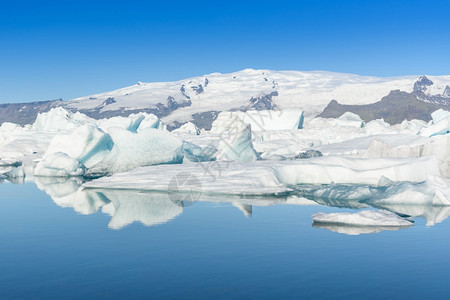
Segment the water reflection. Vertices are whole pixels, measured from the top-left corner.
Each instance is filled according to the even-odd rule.
[[[333,232],[349,235],[354,235],[369,234],[378,233],[384,231],[395,231],[408,228],[408,227],[381,226],[352,226],[346,225],[328,224],[318,223],[314,222],[312,227],[325,229],[329,230]]]
[[[186,208],[182,200],[173,199],[173,194],[170,198],[167,193],[144,192],[133,190],[92,189],[83,189],[84,178],[48,178],[38,177],[34,179],[38,188],[46,192],[58,206],[71,208],[81,214],[90,214],[101,212],[112,217],[107,227],[114,229],[120,229],[137,221],[146,226],[152,226],[166,223],[182,214]],[[450,216],[450,207],[427,205],[416,205],[386,204],[375,200],[385,197],[385,188],[365,186],[303,186],[294,195],[279,197],[254,197],[224,196],[209,196],[203,195],[198,201],[224,203],[230,203],[242,212],[244,216],[249,217],[253,215],[253,206],[288,205],[318,205],[318,212],[324,206],[357,210],[366,209],[383,209],[397,214],[402,217],[419,217],[425,219],[427,227],[443,221]],[[376,233],[387,230],[398,230],[405,227],[379,226],[356,226],[313,223],[313,227],[350,235]]]

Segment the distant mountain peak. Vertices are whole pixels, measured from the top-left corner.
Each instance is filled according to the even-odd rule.
[[[444,90],[443,95],[445,96],[450,97],[450,86],[447,85]]]
[[[420,91],[425,92],[429,86],[433,85],[433,82],[425,76],[423,75],[424,76],[420,76],[418,80],[414,83],[414,86],[413,91],[416,92]]]

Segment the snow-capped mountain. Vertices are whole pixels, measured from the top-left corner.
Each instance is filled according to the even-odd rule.
[[[293,108],[305,110],[305,117],[311,117],[320,113],[332,99],[344,105],[359,105],[375,103],[394,90],[400,90],[409,93],[415,93],[417,98],[434,103],[450,101],[450,76],[425,76],[377,77],[319,71],[304,72],[296,71],[278,71],[246,69],[238,72],[225,74],[215,73],[174,82],[164,82],[142,83],[112,91],[56,103],[66,109],[82,112],[93,118],[101,118],[128,114],[141,111],[157,114],[166,124],[181,124],[194,119],[200,124],[202,119],[210,119],[215,117],[219,111],[229,110],[264,109],[280,108],[285,109]],[[11,117],[11,110],[24,114],[27,110],[27,104],[17,104],[15,109],[8,108]]]

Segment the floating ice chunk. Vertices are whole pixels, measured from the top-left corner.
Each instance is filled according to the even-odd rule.
[[[82,176],[85,174],[86,168],[77,160],[71,157],[65,153],[57,152],[48,155],[38,163],[36,167],[34,172],[35,176],[59,177]]]
[[[183,162],[182,141],[177,138],[169,132],[151,128],[145,129],[138,133],[133,133],[127,130],[116,127],[111,127],[108,132],[113,140],[114,145],[107,157],[97,164],[87,170],[86,176],[96,176],[109,175],[120,172],[125,172],[140,166],[146,166],[160,164],[178,164]]]
[[[18,178],[24,178],[25,176],[25,171],[23,166],[22,165],[16,166],[12,165],[8,166],[1,166],[0,164],[0,180],[3,179],[9,179],[7,180]]]
[[[363,122],[358,115],[348,112],[347,112],[337,119],[317,117],[310,121],[307,128],[312,128],[323,129],[332,127],[353,128],[361,128],[365,126],[364,120]]]
[[[236,120],[233,125],[228,132],[228,137],[224,134],[218,146],[218,151],[215,157],[220,160],[230,160],[244,162],[248,162],[255,161],[259,158],[253,146],[251,138],[251,125],[247,124],[238,120]]]
[[[400,132],[404,134],[413,134],[415,135],[419,133],[423,128],[427,127],[427,123],[426,122],[421,120],[416,120],[414,119],[410,121],[409,120],[405,120],[401,123],[400,128]]]
[[[350,112],[346,112],[338,118],[341,120],[351,121],[362,122],[362,120],[360,116],[354,113]]]
[[[50,144],[45,154],[44,158],[48,155],[59,152],[64,153],[77,160],[87,168],[89,168],[103,160],[110,152],[114,144],[110,136],[98,128],[94,125],[84,125],[77,128],[72,133],[64,133],[55,135]]]
[[[370,143],[368,148],[363,157],[373,158],[380,157],[420,157],[423,152],[423,147],[414,147],[407,145],[397,146],[393,146],[387,142],[381,139],[373,139]]]
[[[390,186],[388,186],[384,192],[378,195],[378,199],[371,199],[368,203],[375,204],[398,204],[421,205],[431,205],[433,201],[432,200],[434,193],[426,184],[422,183],[414,183],[404,182],[402,183],[394,183]]]
[[[194,188],[201,188],[202,194],[264,195],[277,195],[292,191],[292,190],[279,182],[275,170],[266,164],[256,163],[241,163],[233,162],[216,161],[203,163],[172,165],[163,165],[138,168],[129,172],[125,173],[116,174],[110,177],[104,177],[86,183],[85,186],[89,188],[122,189],[130,189],[160,191],[166,192],[173,190],[180,192],[189,192]],[[198,179],[201,186],[193,185],[185,185],[173,184],[173,179],[178,177],[181,174],[189,174]]]
[[[397,133],[397,131],[392,129],[390,125],[382,119],[377,119],[369,122],[364,127],[366,134],[370,135],[383,134],[392,134]]]
[[[182,148],[184,156],[184,161],[195,162],[200,162],[211,161],[216,160],[214,156],[217,151],[217,149],[216,149],[212,146],[201,147],[189,142],[185,141],[183,141]]]
[[[9,133],[13,132],[17,130],[21,130],[23,128],[19,125],[14,123],[7,122],[3,122],[0,127],[0,132],[4,132]]]
[[[164,125],[157,116],[152,114],[142,113],[136,114],[131,114],[127,117],[118,116],[105,119],[101,119],[97,121],[98,126],[105,131],[108,131],[108,129],[114,127],[118,127],[129,131],[134,133],[139,132],[147,128],[163,129]]]
[[[441,174],[445,177],[450,177],[450,135],[436,136],[431,139],[418,137],[414,140],[410,139],[404,139],[402,135],[395,135],[394,137],[397,141],[386,139],[376,139],[372,140],[363,156],[368,158],[387,157],[410,157],[435,156],[438,160]]]
[[[201,131],[200,130],[196,125],[191,122],[184,123],[181,127],[174,130],[171,132],[178,133],[185,133],[193,135],[200,135]]]
[[[245,112],[237,111],[228,111],[219,113],[217,118],[212,125],[211,132],[224,132],[234,127],[233,123],[237,120],[251,125],[252,129],[255,131],[278,130],[284,130],[301,129],[303,126],[303,111],[294,109],[288,110],[250,110]]]
[[[142,113],[144,115],[144,119],[141,122],[137,130],[138,133],[148,128],[151,128],[165,130],[166,128],[165,124],[155,115],[154,114]]]
[[[315,213],[312,217],[315,223],[330,224],[340,225],[359,226],[380,226],[387,227],[391,226],[396,227],[405,227],[412,226],[414,223],[401,217],[394,213],[388,211],[382,210],[368,210],[366,211],[362,211],[355,213]]]
[[[72,130],[77,127],[89,123],[93,123],[96,121],[90,118],[85,115],[78,112],[74,113],[70,112],[66,110],[61,107],[51,109],[49,112],[37,114],[38,115],[33,125],[34,129],[39,132],[44,131],[50,132],[66,130]]]
[[[428,176],[428,178],[426,182],[426,185],[434,192],[434,196],[432,201],[433,205],[450,205],[450,180],[441,177],[433,176]]]
[[[404,181],[421,182],[426,180],[428,174],[433,175],[440,175],[438,160],[434,157],[408,158],[392,158],[370,159],[357,158],[335,157],[318,157],[305,160],[300,160],[272,163],[271,167],[275,169],[278,175],[280,182],[290,185],[305,184],[328,184],[333,183],[377,185],[381,177],[384,176],[394,181]]]
[[[431,115],[433,122],[433,124],[437,124],[442,120],[449,116],[450,116],[450,112],[442,109],[439,109],[431,113]]]
[[[381,204],[390,204],[427,205],[446,206],[450,205],[450,180],[441,177],[429,175],[424,183],[408,183],[408,182],[393,184],[386,189],[382,198],[373,200],[369,203],[378,205]]]
[[[306,160],[262,161],[247,163],[220,161],[191,164],[154,166],[139,168],[130,172],[119,174],[106,178],[102,178],[86,183],[86,187],[152,190],[166,191],[171,188],[170,180],[180,172],[191,174],[197,177],[201,183],[203,192],[214,193],[252,195],[279,194],[293,190],[290,187],[300,184],[328,184],[332,183],[377,185],[383,175],[394,181],[403,181],[422,182],[427,179],[427,174],[439,175],[437,159],[433,157],[388,159],[364,159],[333,157],[320,157]]]
[[[0,167],[17,167],[22,165],[22,162],[18,160],[16,160],[12,158],[0,158]]]
[[[450,133],[450,115],[445,116],[436,123],[435,124],[421,130],[420,134],[423,136],[428,136],[430,137],[440,135],[445,135],[449,133]]]
[[[137,132],[137,130],[139,126],[144,119],[144,116],[141,114],[132,114],[127,117],[117,116],[109,118],[103,119],[98,120],[97,123],[100,128],[105,131],[108,131],[108,129],[113,127],[117,127],[133,132]]]

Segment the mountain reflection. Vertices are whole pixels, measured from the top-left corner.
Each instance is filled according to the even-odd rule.
[[[114,229],[120,229],[135,222],[139,222],[145,226],[152,226],[166,223],[182,214],[186,206],[182,200],[173,199],[173,194],[170,198],[167,193],[146,192],[134,190],[93,189],[83,189],[82,185],[85,181],[81,178],[62,178],[36,177],[35,182],[38,188],[47,193],[58,206],[72,209],[81,214],[90,214],[101,212],[112,217],[107,227]],[[215,196],[202,196],[198,201],[207,202],[230,203],[248,217],[252,216],[254,206],[289,205],[317,205],[318,209],[322,206],[353,209],[358,210],[371,207],[390,211],[404,217],[419,217],[425,219],[427,227],[443,221],[450,216],[450,207],[426,205],[411,205],[371,204],[364,193],[358,192],[358,198],[349,193],[337,190],[333,191],[327,187],[318,189],[306,187],[295,195],[280,197],[263,197]],[[399,230],[405,227],[368,226],[356,226],[313,223],[313,227],[325,229],[335,232],[351,235],[355,235],[371,233],[376,233],[387,230]]]

